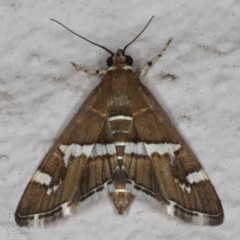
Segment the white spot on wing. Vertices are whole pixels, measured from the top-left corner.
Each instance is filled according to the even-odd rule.
[[[188,174],[186,178],[187,178],[188,182],[191,184],[195,182],[196,183],[200,182],[201,181],[207,180],[209,179],[204,170],[202,168],[199,172],[195,172]]]
[[[174,210],[175,202],[171,201],[169,201],[169,205],[167,205],[166,210],[166,211],[169,215],[174,216]]]
[[[187,187],[185,183],[181,183],[178,179],[175,179],[175,182],[179,184],[180,188],[184,191],[185,189],[190,195],[191,189],[191,187],[189,186]]]
[[[62,209],[62,214],[64,217],[67,216],[71,215],[70,207],[68,206],[69,202],[67,202],[61,205]]]
[[[205,224],[204,223],[204,214],[202,213],[198,213],[198,221],[195,222],[198,223],[201,225]]]
[[[52,178],[49,174],[43,173],[39,170],[37,170],[31,180],[32,181],[34,181],[38,183],[47,185],[48,186],[51,182]]]
[[[114,116],[109,118],[109,121],[122,120],[132,121],[132,117],[128,116],[120,115],[116,116]]]
[[[54,192],[58,189],[59,185],[60,184],[56,185],[53,187],[53,190]]]
[[[49,195],[53,192],[57,191],[58,188],[61,182],[61,178],[60,181],[58,185],[54,185],[52,188],[48,188],[47,193]]]
[[[33,227],[39,227],[39,214],[34,214],[33,225]]]
[[[50,195],[51,194],[53,189],[52,188],[48,188],[47,193],[47,195]]]

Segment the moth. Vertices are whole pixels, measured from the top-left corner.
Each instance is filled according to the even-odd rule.
[[[101,83],[92,91],[69,124],[48,153],[34,174],[25,190],[15,213],[15,220],[19,226],[40,227],[59,218],[68,216],[92,200],[97,200],[104,195],[109,195],[119,214],[123,214],[128,208],[135,196],[144,199],[159,207],[171,216],[175,216],[185,221],[205,225],[218,225],[223,222],[224,216],[221,202],[210,180],[198,160],[149,90],[139,80],[150,66],[162,56],[171,42],[171,38],[157,57],[146,64],[138,75],[130,69],[133,63],[132,57],[126,55],[126,48],[135,41],[148,26],[153,16],[142,31],[128,44],[122,50],[118,49],[115,54],[105,47],[91,41],[74,32],[55,20],[58,23],[74,34],[93,44],[98,46],[109,52],[110,56],[107,60],[108,70],[88,71],[73,63],[76,70],[92,74],[104,75]]]

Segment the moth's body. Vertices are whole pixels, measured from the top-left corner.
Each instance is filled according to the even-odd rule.
[[[133,115],[132,108],[130,104],[131,100],[129,98],[137,91],[136,87],[131,86],[131,81],[138,81],[134,73],[130,70],[124,70],[120,68],[108,72],[104,78],[102,84],[110,88],[109,104],[107,112],[106,120],[104,124],[106,124],[106,132],[110,133],[109,144],[114,143],[116,151],[117,164],[115,168],[112,180],[112,183],[114,191],[110,195],[116,207],[119,214],[123,214],[129,205],[132,200],[133,196],[131,192],[126,189],[128,179],[128,175],[125,164],[123,162],[126,143],[131,142],[132,135],[131,131]],[[109,133],[101,133],[105,135]]]
[[[140,82],[139,78],[165,51],[171,40],[169,40],[162,52],[151,62],[145,65],[138,76],[131,70],[132,59],[124,54],[127,47],[114,53],[108,62],[110,66],[108,71],[104,70],[96,71],[97,74],[104,74],[103,80],[91,93],[40,165],[28,185],[15,213],[16,222],[21,226],[41,226],[60,217],[69,215],[77,209],[83,207],[90,199],[97,200],[99,196],[109,194],[119,214],[123,214],[128,208],[134,197],[138,197],[148,200],[163,209],[170,215],[179,217],[186,221],[200,224],[217,225],[222,223],[224,215],[221,203],[208,177],[195,156],[177,131],[164,111],[147,88]],[[73,64],[77,70],[93,73]]]

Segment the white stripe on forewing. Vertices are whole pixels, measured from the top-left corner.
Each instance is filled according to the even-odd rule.
[[[145,144],[141,142],[137,143],[129,142],[126,143],[125,152],[126,154],[130,154],[134,153],[140,155],[146,155],[148,154],[146,148],[145,149]]]
[[[114,155],[116,152],[115,144],[94,144],[93,149],[92,149],[90,157],[103,156],[107,154],[112,155]]]
[[[186,176],[188,177],[186,177],[189,183],[191,184],[195,182],[196,183],[200,182],[201,181],[207,180],[209,179],[207,175],[203,169],[199,170],[201,171],[191,173]]]
[[[37,170],[33,176],[31,180],[32,181],[34,181],[38,183],[47,185],[48,186],[51,182],[52,178],[49,174],[43,173],[39,170]]]
[[[91,152],[94,145],[84,145],[82,146],[78,144],[73,144],[69,145],[60,145],[60,149],[64,155],[64,160],[65,166],[67,166],[70,155],[75,156],[73,157],[78,157],[83,154],[88,158]]]
[[[77,144],[65,145],[60,145],[60,149],[64,154],[64,158],[65,166],[67,166],[68,162],[70,156],[78,157],[82,155],[83,153],[87,158],[89,157],[93,158],[97,156],[112,155],[116,154],[116,147],[119,146],[125,146],[125,151],[123,151],[127,154],[131,154],[134,153],[140,155],[147,155],[151,156],[151,154],[155,153],[155,152],[161,155],[168,153],[170,157],[170,160],[173,161],[174,159],[174,152],[180,149],[181,145],[179,144],[164,143],[162,144],[149,144],[141,142],[137,143],[127,142],[115,142],[117,143],[107,144],[102,144],[84,145],[82,146]]]
[[[160,153],[158,154],[163,155],[167,153],[170,155],[171,161],[173,157],[174,159],[174,152],[180,149],[181,145],[180,144],[164,143],[162,144],[144,144],[147,150],[147,151],[149,154],[150,155],[156,152],[156,153]]]
[[[137,143],[126,142],[125,152],[126,154],[130,154],[134,153],[140,155],[147,155],[151,156],[151,154],[155,153],[155,152],[161,155],[163,155],[167,153],[170,155],[170,159],[173,160],[174,158],[174,152],[180,149],[181,145],[179,144],[164,143],[162,144],[149,144],[141,142]]]
[[[67,166],[70,155],[77,157],[81,156],[83,153],[87,158],[89,157],[93,158],[97,156],[103,156],[107,154],[109,155],[113,155],[116,154],[116,149],[115,144],[103,144],[83,145],[83,146],[76,144],[75,144],[68,145],[60,145],[60,149],[64,154],[64,158],[65,166]]]
[[[128,116],[120,115],[116,116],[114,116],[109,118],[109,121],[122,120],[132,121],[132,117]]]

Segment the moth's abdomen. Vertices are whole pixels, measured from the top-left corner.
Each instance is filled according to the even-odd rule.
[[[123,214],[126,210],[131,202],[133,198],[132,193],[126,190],[127,181],[128,177],[128,174],[124,165],[123,161],[125,150],[126,143],[128,142],[129,136],[130,131],[132,123],[132,116],[131,111],[128,105],[128,99],[124,93],[124,89],[122,89],[121,95],[113,98],[112,104],[115,105],[116,101],[121,101],[122,104],[119,107],[119,109],[113,108],[115,109],[110,109],[109,114],[112,114],[109,118],[109,123],[111,131],[112,136],[116,150],[117,163],[118,163],[114,172],[113,179],[114,193],[113,191],[110,195],[117,210],[119,214]]]

